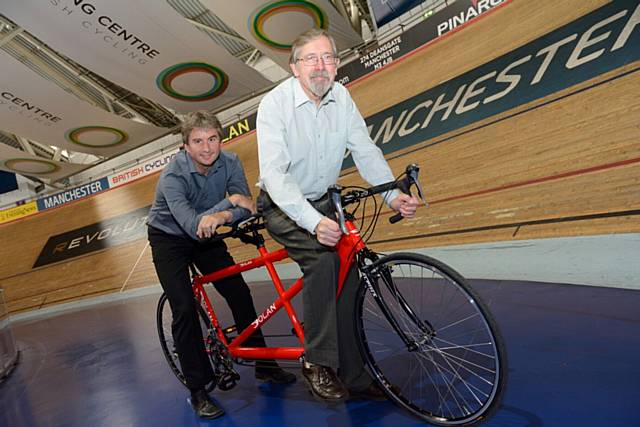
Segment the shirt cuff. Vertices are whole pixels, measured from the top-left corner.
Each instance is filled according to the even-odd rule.
[[[308,202],[303,209],[301,214],[300,219],[297,223],[298,225],[313,234],[315,234],[316,227],[320,221],[324,217],[318,211],[311,206]]]
[[[251,212],[247,209],[240,207],[233,207],[229,210],[231,210],[232,218],[231,223],[233,224],[239,221],[243,220],[247,218],[251,215]]]
[[[395,189],[381,194],[383,198],[383,199],[389,208],[391,208],[391,202],[402,193],[399,190]]]

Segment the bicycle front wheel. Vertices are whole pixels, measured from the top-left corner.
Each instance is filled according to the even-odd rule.
[[[158,334],[161,347],[164,356],[172,372],[183,385],[187,388],[186,380],[181,367],[177,351],[173,340],[172,327],[173,317],[167,295],[163,293],[158,302],[156,317]],[[205,347],[211,339],[209,335],[211,329],[211,323],[204,310],[199,304],[197,308],[204,342],[205,340]],[[217,385],[216,381],[211,381],[205,388],[207,392],[212,391]]]
[[[441,262],[419,254],[399,253],[384,257],[367,267],[358,298],[357,325],[363,357],[377,380],[393,401],[424,420],[442,426],[469,425],[487,417],[498,407],[506,380],[507,364],[503,342],[497,327],[488,309],[462,276]]]

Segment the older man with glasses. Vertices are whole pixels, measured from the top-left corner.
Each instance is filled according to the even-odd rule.
[[[290,67],[294,76],[284,81],[264,97],[258,109],[257,130],[261,193],[258,199],[258,208],[264,216],[269,234],[287,249],[292,259],[298,263],[304,275],[303,299],[305,342],[305,360],[301,371],[314,397],[338,402],[347,398],[384,399],[384,395],[366,371],[357,347],[354,313],[358,276],[355,267],[350,271],[340,299],[336,301],[339,260],[334,248],[341,236],[339,225],[335,221],[327,195],[327,188],[337,182],[346,150],[350,149],[359,172],[372,185],[393,181],[394,177],[379,148],[372,142],[363,119],[345,87],[334,81],[339,61],[334,39],[323,30],[312,29],[299,36],[292,45]],[[414,216],[418,203],[417,198],[394,191],[386,196],[389,207],[407,217]]]

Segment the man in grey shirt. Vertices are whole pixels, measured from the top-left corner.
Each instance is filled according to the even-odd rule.
[[[258,198],[258,209],[264,215],[267,229],[274,239],[286,247],[292,259],[298,263],[304,275],[303,297],[305,344],[305,362],[301,371],[315,397],[339,402],[349,396],[381,400],[385,396],[365,371],[362,359],[358,353],[353,315],[358,277],[353,268],[336,304],[336,294],[339,260],[334,248],[341,236],[340,228],[334,220],[326,195],[328,187],[337,182],[346,150],[350,150],[358,170],[366,181],[373,185],[392,181],[394,177],[381,152],[371,140],[363,119],[345,87],[334,81],[338,63],[337,51],[332,37],[322,30],[312,29],[299,36],[291,47],[290,66],[294,76],[284,81],[264,97],[258,109],[257,131],[261,194]],[[418,202],[416,198],[396,191],[385,196],[389,206],[406,217],[414,216]]]
[[[221,151],[222,129],[216,117],[211,112],[201,111],[188,114],[182,126],[183,148],[163,171],[158,182],[155,198],[148,217],[148,234],[154,263],[161,285],[168,297],[173,316],[172,331],[182,371],[191,394],[191,403],[198,416],[205,418],[217,418],[225,413],[207,395],[204,387],[213,380],[213,372],[205,349],[189,275],[189,265],[193,262],[204,275],[235,264],[223,241],[208,241],[215,233],[218,226],[235,222],[249,216],[255,209],[240,160],[235,154]],[[214,283],[216,289],[228,303],[238,330],[243,331],[257,316],[249,289],[240,274]],[[295,375],[283,370],[271,359],[256,362],[255,377],[261,380],[278,383],[289,383],[295,381]],[[262,334],[258,331],[245,341],[247,346],[266,346]]]

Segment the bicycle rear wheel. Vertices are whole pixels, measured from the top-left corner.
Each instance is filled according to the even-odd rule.
[[[164,292],[159,299],[157,310],[157,327],[161,348],[164,356],[171,370],[181,383],[186,387],[186,380],[182,371],[173,338],[172,329],[172,323],[173,317],[167,296]],[[200,320],[200,324],[205,342],[205,347],[207,347],[206,343],[210,340],[209,332],[211,329],[211,322],[205,313],[203,307],[197,306]],[[212,381],[205,388],[208,393],[216,387],[216,381]]]
[[[360,337],[360,350],[371,371],[393,401],[424,420],[442,426],[469,425],[488,417],[499,405],[506,381],[507,365],[506,354],[500,333],[488,309],[462,276],[441,262],[419,254],[397,253],[380,259],[367,268],[368,274],[362,275],[366,286],[361,286],[357,304],[357,326]]]

